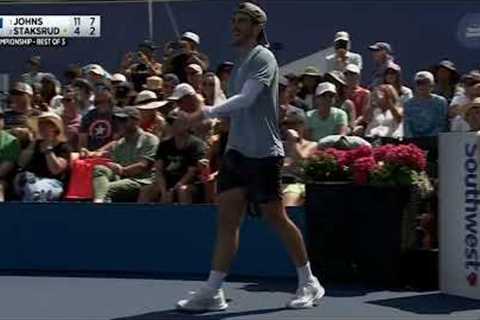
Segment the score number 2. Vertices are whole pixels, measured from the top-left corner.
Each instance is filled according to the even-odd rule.
[[[78,35],[80,35],[80,30],[81,18],[79,17],[74,17],[74,33]],[[96,30],[94,26],[96,18],[94,17],[90,17],[90,34],[91,36],[95,35],[95,32]]]

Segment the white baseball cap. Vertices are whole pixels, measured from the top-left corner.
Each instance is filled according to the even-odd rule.
[[[189,64],[187,67],[187,69],[191,69],[195,71],[197,75],[198,74],[201,75],[203,74],[203,70],[201,66],[197,64]]]
[[[192,41],[198,45],[200,45],[200,37],[196,33],[190,32],[185,32],[182,36],[181,38],[183,39],[187,39]]]
[[[112,75],[111,81],[114,82],[126,82],[127,80],[126,76],[120,73],[116,73]]]
[[[92,65],[89,71],[90,72],[100,76],[103,76],[105,73],[104,69],[99,65]]]
[[[323,95],[324,93],[328,92],[336,94],[337,93],[335,85],[329,82],[323,82],[319,84],[316,89],[315,94],[317,96]]]
[[[360,74],[361,71],[359,67],[355,64],[348,64],[345,69],[345,71],[352,73],[359,74]]]
[[[431,84],[434,84],[434,77],[432,73],[428,71],[419,71],[421,72],[417,72],[415,76],[415,82],[420,81],[429,80]]]
[[[173,94],[167,99],[173,101],[177,101],[183,98],[183,97],[196,95],[196,91],[195,90],[191,85],[186,83],[183,83],[176,86],[173,93]]]
[[[349,33],[345,31],[340,31],[335,34],[334,42],[341,40],[348,41],[350,41]]]

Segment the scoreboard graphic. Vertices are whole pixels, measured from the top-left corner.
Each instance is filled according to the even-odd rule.
[[[97,15],[85,16],[87,15],[48,15],[36,16],[30,15],[16,16],[10,15],[8,16],[0,16],[0,46],[66,46],[68,38],[96,38],[101,36],[101,17]]]

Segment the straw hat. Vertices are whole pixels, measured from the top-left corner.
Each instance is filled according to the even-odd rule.
[[[163,87],[163,79],[157,76],[151,76],[146,79],[146,84],[142,86],[144,88],[151,91],[161,90]]]
[[[49,121],[56,126],[59,133],[57,139],[61,142],[65,142],[68,140],[65,134],[63,121],[61,117],[57,114],[52,112],[44,112],[37,117],[33,117],[29,118],[28,123],[29,128],[35,133],[37,137],[41,138],[39,130],[39,121]]]
[[[171,102],[169,101],[153,101],[148,103],[139,105],[136,106],[138,110],[152,110],[160,108]]]

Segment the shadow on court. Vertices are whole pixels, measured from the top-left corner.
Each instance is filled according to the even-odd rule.
[[[226,311],[213,313],[206,313],[202,314],[196,313],[196,314],[180,312],[174,309],[148,313],[139,315],[117,318],[111,320],[175,320],[179,319],[184,320],[213,320],[230,319],[238,317],[272,314],[272,319],[275,318],[273,314],[277,312],[288,310],[285,308],[273,308],[269,309],[254,310],[238,312],[230,312]]]
[[[480,301],[456,296],[447,295],[439,293],[429,294],[424,295],[398,298],[369,301],[368,304],[371,304],[385,307],[389,307],[418,314],[435,314],[440,315],[449,314],[456,312],[480,310]]]

